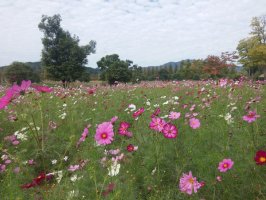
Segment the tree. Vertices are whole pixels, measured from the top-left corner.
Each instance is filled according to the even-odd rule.
[[[132,74],[130,69],[129,68],[133,61],[127,60],[126,61],[120,60],[119,55],[115,54],[111,54],[113,55],[108,55],[102,58],[101,59],[101,60],[97,62],[98,68],[100,68],[101,72],[101,77],[100,75],[101,80],[109,81],[107,82],[110,84],[114,84],[116,81],[125,83],[130,81]]]
[[[76,35],[72,36],[69,32],[62,29],[60,25],[61,21],[61,15],[55,15],[51,17],[43,15],[41,21],[38,26],[40,30],[44,33],[44,37],[42,41],[44,47],[42,51],[42,62],[48,74],[49,78],[56,80],[69,81],[74,81],[80,77],[85,70],[85,64],[87,64],[87,56],[95,52],[96,42],[91,40],[88,45],[83,46],[79,46],[79,39]]]
[[[132,65],[134,66],[130,67],[131,73],[132,74],[131,81],[134,83],[136,83],[140,82],[143,78],[143,74],[142,67],[141,67],[137,65]]]
[[[33,82],[38,82],[40,79],[38,75],[39,74],[34,73],[31,67],[25,64],[26,63],[18,62],[13,62],[11,65],[7,66],[6,70],[5,71],[5,76],[8,82],[11,83],[15,83],[19,84],[24,80],[30,80]]]
[[[248,72],[250,76],[253,75],[259,75],[263,70],[264,76],[264,80],[266,77],[266,73],[265,56],[266,34],[266,15],[259,17],[254,17],[251,22],[251,30],[250,37],[240,40],[240,41],[237,47],[238,53],[240,58],[239,61],[244,67]]]
[[[169,73],[167,69],[163,68],[158,71],[159,79],[162,80],[169,80]]]

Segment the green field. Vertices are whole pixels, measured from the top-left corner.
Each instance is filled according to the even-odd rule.
[[[6,168],[0,172],[0,199],[6,200],[43,199],[61,200],[72,199],[119,199],[123,200],[146,199],[154,200],[161,199],[222,199],[226,200],[237,199],[266,199],[266,165],[257,165],[254,158],[258,150],[266,150],[266,107],[265,92],[266,88],[263,82],[228,82],[223,88],[216,81],[181,81],[179,82],[146,82],[136,85],[98,86],[89,94],[92,85],[79,85],[66,89],[58,85],[53,85],[51,93],[39,93],[32,87],[27,90],[25,94],[15,97],[5,109],[0,110],[0,153],[1,159],[0,164]],[[175,125],[178,130],[177,138],[171,139],[165,138],[163,134],[149,128],[152,113],[159,107],[161,111],[157,116]],[[110,121],[115,115],[119,119],[113,124],[114,136],[112,143],[107,145],[97,145],[95,138],[96,129],[99,124]],[[203,185],[197,192],[190,195],[179,190],[179,181],[183,174],[190,171]],[[234,163],[233,167],[224,173],[218,170],[219,162],[226,158],[230,158]],[[118,133],[120,122],[127,122],[131,125],[128,130],[132,133],[132,137],[123,136]],[[248,111],[255,111],[260,116],[253,122],[249,123],[243,120],[243,116],[248,115]],[[116,156],[121,156],[116,163],[121,166],[112,177],[108,172]],[[200,128],[192,129],[189,124],[189,119],[193,116],[200,120]],[[84,128],[90,125],[88,136],[77,146]],[[180,112],[182,117],[171,121],[168,116],[171,111]],[[136,119],[131,115],[142,106],[146,110]],[[13,145],[9,137],[16,133],[19,144]],[[129,152],[126,147],[131,144],[139,148],[135,151]],[[68,171],[71,164],[80,166],[76,171]],[[46,179],[36,179],[42,172],[47,175]],[[127,108],[132,103],[137,107],[135,111]],[[106,152],[118,149],[119,153],[115,155]],[[1,87],[2,97],[8,87]],[[34,178],[36,183],[25,189],[25,185],[33,183]],[[217,176],[221,176],[221,181],[217,181]],[[10,164],[5,164],[6,160],[10,160]]]

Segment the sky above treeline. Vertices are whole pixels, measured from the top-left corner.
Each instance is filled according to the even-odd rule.
[[[96,54],[88,56],[88,66],[95,68],[97,67],[96,62],[106,55],[116,53],[120,55],[121,59],[129,59],[141,66],[154,66],[163,64],[170,61],[179,61],[183,59],[189,59],[206,58],[207,55],[219,55],[224,51],[234,51],[240,39],[247,37],[250,31],[250,22],[252,17],[266,14],[266,0],[152,0],[0,0],[0,23],[1,27],[0,36],[0,66],[7,65],[14,61],[28,62],[40,61],[42,47],[41,39],[44,35],[37,28],[43,14],[50,16],[56,14],[60,14],[62,18],[61,26],[72,34],[79,36],[81,45],[85,45],[91,40],[97,41]]]

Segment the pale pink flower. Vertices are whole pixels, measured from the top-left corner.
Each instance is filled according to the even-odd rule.
[[[170,112],[169,116],[169,120],[170,119],[174,120],[180,118],[181,113],[179,112],[172,112],[174,111]]]
[[[243,116],[243,120],[248,122],[249,123],[253,122],[254,121],[261,116],[259,115],[257,115],[256,111],[249,111],[247,115]]]
[[[198,189],[202,186],[201,185],[197,180],[195,176],[194,178],[192,175],[192,173],[190,170],[189,174],[184,174],[183,172],[183,176],[180,179],[179,187],[181,192],[187,193],[187,194],[191,195],[193,192],[194,190],[194,193],[197,193]]]
[[[150,126],[149,124],[150,129],[152,129],[156,131],[162,132],[163,129],[165,124],[167,123],[162,119],[158,117],[155,117],[151,119]]]
[[[113,116],[115,117],[111,118],[110,122],[113,124],[118,120],[118,117],[117,116]]]
[[[227,85],[227,79],[220,79],[219,82],[220,87],[223,87]]]
[[[103,123],[97,126],[95,137],[96,142],[100,145],[104,145],[111,144],[113,140],[114,135],[113,126],[111,122],[103,122]]]
[[[78,165],[70,165],[68,169],[68,171],[74,172],[75,171],[79,170],[80,168],[80,166]]]
[[[222,181],[222,177],[221,176],[217,176],[216,179],[219,183],[220,182]]]
[[[233,167],[234,163],[231,159],[224,159],[224,160],[220,162],[218,168],[220,172],[225,172]]]
[[[20,171],[20,167],[14,167],[16,168],[12,171],[16,174],[18,174]]]
[[[200,123],[199,119],[193,118],[192,117],[189,121],[190,126],[192,129],[196,129],[200,127]]]
[[[118,155],[116,154],[120,153],[120,149],[113,149],[115,150],[112,149],[108,151],[111,155]]]
[[[165,124],[162,131],[164,135],[165,139],[166,138],[172,139],[177,137],[178,131],[178,130],[175,125],[171,124],[172,123],[168,123],[166,124]]]

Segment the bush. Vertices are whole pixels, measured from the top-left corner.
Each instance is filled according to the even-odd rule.
[[[32,68],[24,63],[18,62],[14,62],[6,68],[5,73],[5,77],[9,83],[15,83],[20,84],[22,80],[30,80],[33,82],[39,82],[40,80],[40,79],[39,75],[33,72]]]

